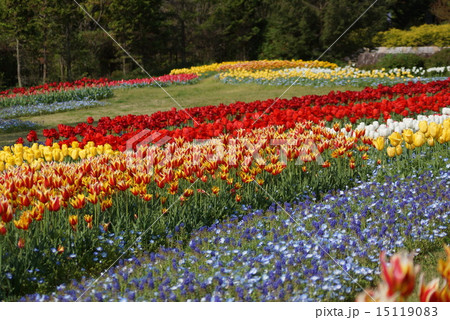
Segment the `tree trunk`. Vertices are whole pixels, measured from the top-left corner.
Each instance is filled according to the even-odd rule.
[[[122,59],[122,68],[123,76],[127,75],[126,74],[126,56],[123,56]]]
[[[64,71],[64,63],[63,58],[64,57],[60,56],[60,81],[64,81],[65,80]]]
[[[18,86],[21,87],[22,87],[21,69],[20,54],[20,43],[18,38],[16,38],[16,52],[17,70],[17,76]]]
[[[186,65],[186,29],[184,20],[180,18],[181,32],[181,54],[182,64],[185,65]]]
[[[66,25],[66,63],[67,77],[68,81],[72,81],[72,72],[71,68],[72,66],[71,47],[71,41],[70,26],[68,22]]]
[[[47,83],[46,82],[47,76],[47,63],[48,65],[47,58],[47,33],[45,29],[44,35],[43,52],[43,84]]]

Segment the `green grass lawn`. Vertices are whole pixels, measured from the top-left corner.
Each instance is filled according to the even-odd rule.
[[[174,108],[181,109],[164,91],[157,87],[145,87],[143,88],[121,89],[114,90],[114,97],[104,100],[108,105],[84,109],[51,114],[19,118],[23,120],[28,120],[38,124],[41,129],[55,127],[59,124],[75,125],[80,122],[84,122],[90,116],[97,120],[104,116],[114,117],[118,115],[137,114],[149,114],[159,111],[168,110]],[[211,105],[228,104],[239,101],[249,102],[257,100],[276,99],[289,87],[283,86],[273,86],[250,84],[242,84],[236,85],[224,84],[214,77],[210,77],[192,85],[175,85],[164,88],[179,104],[183,108]],[[320,88],[293,86],[286,93],[283,98],[313,94],[322,95],[331,91],[362,90],[362,88],[348,87],[330,87]],[[19,136],[25,138],[28,131],[0,135],[0,146],[13,144]]]

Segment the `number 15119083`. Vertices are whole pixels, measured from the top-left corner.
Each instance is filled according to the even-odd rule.
[[[377,307],[377,316],[381,317],[386,316],[394,316],[407,317],[415,316],[422,317],[420,316],[429,317],[436,317],[438,314],[437,307]]]

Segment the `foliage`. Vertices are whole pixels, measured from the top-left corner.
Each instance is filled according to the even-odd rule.
[[[450,48],[446,48],[434,54],[425,60],[425,64],[424,62],[426,68],[437,67],[445,67],[450,66]]]
[[[380,46],[391,47],[409,46],[413,47],[426,46],[432,46],[445,47],[450,46],[450,24],[432,25],[425,24],[417,27],[412,27],[408,30],[391,29],[388,31],[378,33],[373,39],[374,43]]]
[[[383,56],[377,64],[377,68],[384,68],[389,69],[398,68],[402,68],[402,67],[410,69],[414,67],[424,67],[424,63],[425,59],[417,55],[413,54],[388,54]]]
[[[371,1],[302,0],[290,1],[251,1],[229,0],[225,1],[185,0],[126,0],[84,0],[78,2],[153,76],[168,73],[170,69],[210,63],[215,61],[246,60],[261,58],[294,59],[316,59],[336,40],[369,5]],[[123,78],[131,78],[127,74],[140,69],[73,1],[40,0],[20,1],[0,0],[0,72],[3,76],[3,87],[12,87],[17,85],[19,73],[24,86],[53,81],[64,81],[84,77],[96,78],[111,75],[120,71]],[[429,12],[430,1],[416,0],[388,0],[373,6],[327,53],[326,59],[332,61],[343,60],[361,48],[373,45],[371,39],[376,31],[383,31],[390,27],[402,28],[424,22],[424,16],[432,16]],[[21,68],[17,68],[17,62],[21,63]],[[20,56],[17,60],[17,47]]]

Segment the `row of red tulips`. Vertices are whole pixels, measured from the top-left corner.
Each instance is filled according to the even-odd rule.
[[[384,87],[377,89],[370,89],[360,93],[359,102],[366,96],[368,101],[356,103],[352,101],[344,105],[337,105],[340,101],[344,101],[349,98],[336,98],[340,94],[335,93],[321,97],[315,100],[325,101],[324,97],[331,97],[329,105],[323,103],[311,106],[314,96],[309,96],[287,100],[280,100],[270,109],[271,113],[263,113],[271,104],[273,100],[259,101],[248,103],[239,102],[225,106],[211,106],[180,110],[173,109],[165,112],[160,112],[150,115],[136,115],[118,116],[112,119],[108,117],[102,117],[95,126],[91,117],[86,123],[80,123],[75,126],[60,125],[55,129],[49,129],[42,131],[49,145],[59,140],[59,144],[69,144],[74,141],[80,141],[81,147],[91,140],[98,145],[108,143],[116,150],[125,150],[127,141],[146,128],[150,130],[134,143],[135,145],[144,139],[156,133],[161,136],[182,137],[189,141],[196,139],[209,139],[226,132],[236,137],[244,130],[250,130],[254,128],[262,128],[275,125],[287,128],[294,128],[296,122],[309,121],[317,124],[323,121],[333,121],[347,118],[353,123],[366,118],[377,119],[382,118],[387,119],[393,116],[406,116],[423,113],[427,111],[438,112],[444,107],[450,105],[450,81],[441,81],[428,84],[411,84],[392,87],[391,91]],[[380,96],[397,96],[395,100],[370,101]],[[348,97],[351,96],[356,99],[358,92],[339,93]],[[35,141],[38,137],[32,132],[28,137],[28,141]],[[189,116],[194,116],[195,123],[192,127],[188,124]],[[408,88],[410,97],[404,98]],[[170,129],[171,125],[178,128]]]
[[[110,80],[106,78],[94,79],[84,78],[71,82],[57,82],[47,83],[43,85],[28,87],[20,87],[6,90],[0,92],[0,99],[5,98],[11,98],[22,95],[34,95],[50,93],[51,92],[64,91],[89,87],[97,87],[108,86],[112,87],[121,86],[130,86],[148,84],[156,82],[165,84],[168,83],[189,81],[198,78],[198,76],[194,74],[181,74],[177,75],[165,75],[160,77],[128,80]]]

